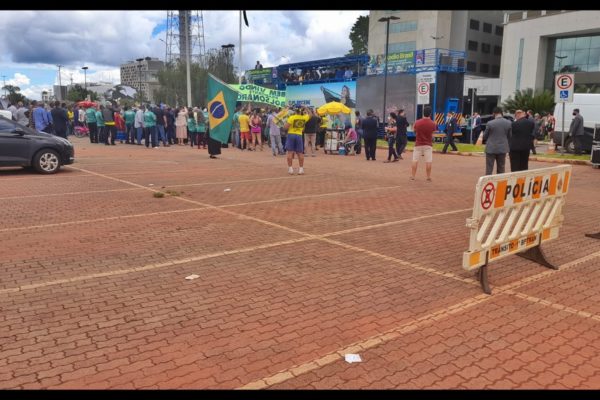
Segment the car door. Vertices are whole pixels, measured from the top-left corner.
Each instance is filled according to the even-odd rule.
[[[4,118],[0,118],[0,165],[8,166],[13,165],[24,165],[29,164],[30,144],[30,139],[28,135],[24,135],[23,132],[17,132],[16,130],[18,126],[17,124]]]

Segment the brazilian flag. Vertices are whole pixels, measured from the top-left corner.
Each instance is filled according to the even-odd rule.
[[[236,104],[238,93],[226,84],[211,74],[209,72],[207,96],[209,120],[209,131],[210,137],[222,143],[227,143],[229,139],[233,120],[233,116]]]

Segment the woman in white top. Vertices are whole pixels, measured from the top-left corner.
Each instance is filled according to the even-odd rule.
[[[187,108],[183,107],[178,110],[175,123],[176,127],[176,137],[179,145],[183,145],[183,141],[187,136],[187,115],[188,113]]]

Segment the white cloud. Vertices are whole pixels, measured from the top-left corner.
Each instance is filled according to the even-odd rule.
[[[6,81],[7,86],[8,85],[19,86],[19,87],[23,86],[28,85],[30,84],[30,80],[26,75],[16,72],[18,73],[15,73],[13,78]]]
[[[70,83],[84,83],[83,65],[88,66],[87,82],[108,81],[116,84],[120,82],[120,65],[136,58],[149,56],[165,59],[165,44],[158,39],[166,39],[165,30],[153,38],[151,33],[159,25],[164,24],[167,14],[166,10],[140,11],[62,11],[0,11],[0,67],[9,66],[13,71],[22,68],[55,71],[53,81],[44,86],[38,84],[30,86],[31,78],[17,72],[11,80],[18,84],[24,94],[31,98],[39,98],[41,90],[59,82],[56,64],[62,64],[61,81],[63,85]],[[258,59],[266,67],[281,64],[344,56],[350,49],[349,32],[359,15],[368,15],[368,11],[260,11],[248,10],[249,28],[242,24],[243,69],[252,69]],[[206,50],[213,48],[220,49],[223,44],[234,43],[234,64],[239,67],[239,11],[210,11],[203,11],[204,33]]]
[[[20,93],[21,93],[29,99],[32,100],[40,100],[41,98],[41,94],[43,90],[50,92],[52,91],[52,86],[50,85],[32,85],[20,91]]]

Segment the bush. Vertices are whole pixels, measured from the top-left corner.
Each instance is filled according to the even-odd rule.
[[[503,110],[513,113],[518,109],[520,109],[524,111],[531,110],[535,113],[546,113],[554,110],[555,103],[554,100],[554,94],[548,90],[539,90],[534,93],[533,89],[530,88],[522,90],[518,90],[514,93],[514,97],[508,97],[502,104]]]

